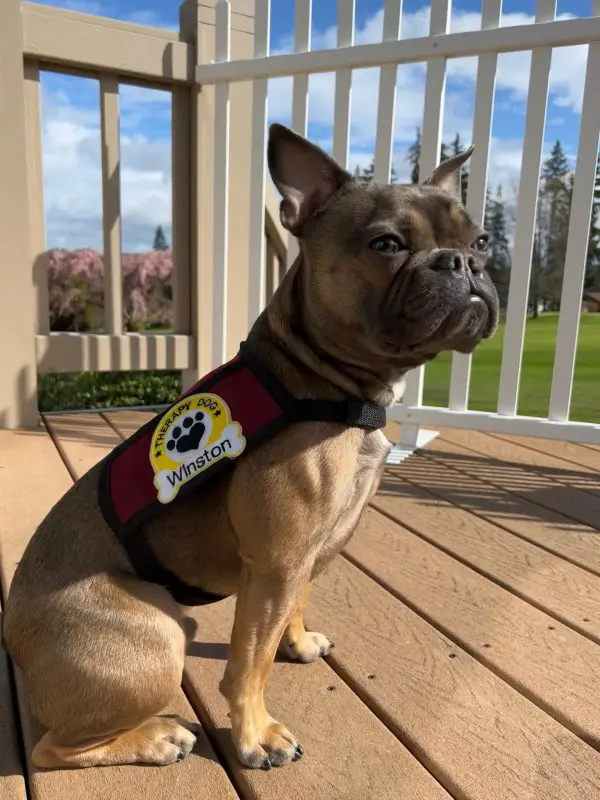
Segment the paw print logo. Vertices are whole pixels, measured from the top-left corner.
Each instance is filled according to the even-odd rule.
[[[212,429],[212,421],[210,415],[202,411],[196,410],[183,415],[170,427],[166,441],[166,449],[170,458],[175,461],[183,461],[189,458],[191,454],[200,449],[209,437]]]

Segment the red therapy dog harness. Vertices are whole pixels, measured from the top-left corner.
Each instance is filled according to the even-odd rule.
[[[322,401],[296,398],[248,352],[244,342],[235,358],[202,378],[165,411],[160,413],[110,453],[104,462],[100,478],[100,506],[105,519],[122,543],[140,578],[166,586],[178,603],[191,606],[214,602],[224,598],[185,583],[158,561],[143,533],[143,526],[168,508],[177,498],[196,488],[291,423],[306,421],[326,421],[373,429],[385,427],[387,414],[383,406],[358,400],[338,401]]]

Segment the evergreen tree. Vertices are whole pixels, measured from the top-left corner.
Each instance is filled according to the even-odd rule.
[[[488,271],[496,286],[502,307],[506,307],[510,274],[511,262],[509,244],[507,232],[507,226],[505,206],[500,185],[498,185],[494,199],[492,199],[489,190],[486,194],[486,229],[490,236],[488,263]]]
[[[354,172],[355,177],[368,181],[373,180],[374,172],[374,167],[375,161],[373,157],[369,164],[366,168],[362,169],[357,166]],[[392,164],[390,179],[390,183],[397,183],[397,175]]]
[[[491,189],[488,184],[486,188],[486,193],[484,213],[484,219],[483,226],[486,231],[491,234],[492,221],[493,209],[493,202],[491,193]]]
[[[153,244],[153,250],[160,251],[164,251],[170,249],[165,235],[162,226],[159,225],[156,229],[155,232]]]
[[[486,188],[486,202],[484,216],[484,228],[490,236],[488,249],[487,272],[494,283],[498,292],[501,305],[504,309],[507,302],[511,263],[509,244],[507,232],[507,224],[505,204],[503,199],[501,185],[497,186],[495,197],[492,197],[490,188]]]
[[[540,299],[540,277],[542,273],[542,260],[541,253],[542,249],[541,242],[541,235],[538,227],[535,232],[533,245],[532,256],[531,274],[529,292],[529,302],[534,319],[539,317]]]
[[[410,179],[412,184],[418,184],[419,180],[419,165],[421,153],[421,132],[418,126],[416,133],[416,140],[409,148],[407,158],[411,166],[411,174]]]
[[[537,284],[544,307],[554,310],[559,309],[566,250],[572,190],[572,178],[570,174],[568,162],[561,143],[558,139],[543,166],[538,216],[539,248],[537,269],[539,274]]]
[[[495,198],[492,203],[492,207],[490,233],[492,241],[491,246],[491,256],[498,267],[506,271],[510,269],[510,254],[504,202],[502,194],[502,187],[498,185]]]
[[[584,284],[584,289],[589,289],[600,285],[600,157],[599,155],[596,168],[596,176],[593,200],[588,246]]]
[[[450,157],[449,147],[446,143],[442,142],[440,149],[440,160],[439,158],[440,163],[446,160]]]
[[[408,150],[406,158],[411,167],[410,181],[414,184],[419,183],[419,170],[422,144],[421,139],[421,130],[417,127],[415,140]],[[458,132],[449,146],[447,143],[442,142],[440,149],[440,163],[452,156],[462,152],[464,148],[461,142]],[[461,173],[461,188],[462,202],[465,203],[468,184],[468,169],[463,167]]]
[[[469,175],[468,166],[464,165],[461,169],[461,199],[464,206],[466,204]],[[466,149],[460,138],[460,134],[457,132],[449,147],[450,157],[458,155],[462,153]]]

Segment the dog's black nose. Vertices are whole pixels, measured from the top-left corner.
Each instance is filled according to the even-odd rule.
[[[474,273],[480,272],[475,258],[472,256],[460,251],[453,250],[451,251],[441,251],[438,256],[431,265],[434,270],[439,271],[446,270],[446,271],[466,273],[468,271]]]

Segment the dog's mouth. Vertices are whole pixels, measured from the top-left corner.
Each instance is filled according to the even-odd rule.
[[[448,348],[466,353],[472,352],[482,340],[486,340],[492,337],[496,330],[498,322],[498,308],[496,290],[490,280],[489,286],[478,279],[477,282],[470,278],[469,293],[464,304],[457,304],[456,314],[449,314],[449,329]],[[455,317],[456,326],[452,326]],[[454,332],[450,329],[454,327]]]
[[[388,319],[391,327],[385,338],[391,343],[392,338],[409,353],[437,354],[443,350],[454,350],[467,353],[472,352],[482,340],[491,338],[496,330],[498,319],[498,300],[496,291],[490,279],[482,274],[468,274],[459,279],[443,276],[430,270],[416,270],[403,283],[402,288],[388,308]],[[392,336],[392,324],[395,330]]]
[[[498,321],[499,300],[495,287],[489,277],[484,281],[482,278],[476,279],[471,275],[469,277],[469,304],[473,309],[482,310],[485,314],[485,320],[481,337],[483,339],[489,339],[495,332]]]

